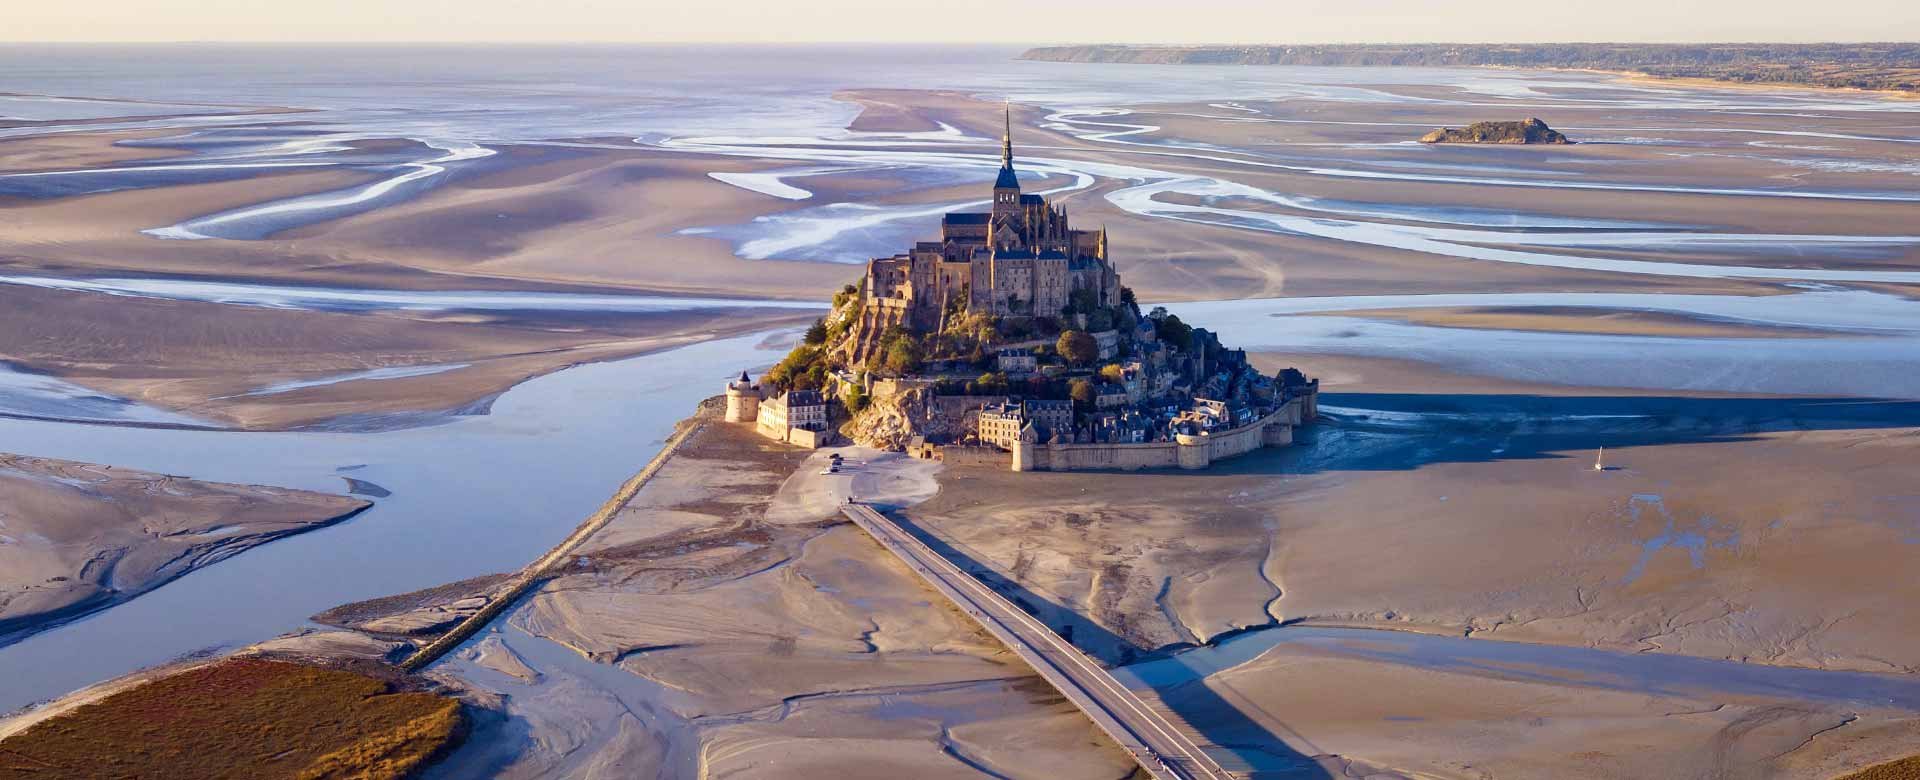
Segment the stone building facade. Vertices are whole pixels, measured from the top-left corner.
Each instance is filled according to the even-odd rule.
[[[1025,416],[1020,408],[1020,404],[1011,402],[986,405],[979,412],[977,418],[977,435],[980,441],[998,447],[1010,449],[1019,437],[1021,428],[1026,424]]]
[[[977,438],[983,443],[1009,450],[1019,441],[1025,430],[1031,426],[1037,441],[1048,441],[1060,437],[1071,437],[1074,429],[1074,415],[1072,402],[1063,400],[1029,400],[1023,401],[1006,401],[984,405],[977,414]]]
[[[824,431],[828,426],[827,402],[820,392],[811,390],[793,390],[763,399],[759,406],[756,422],[763,430],[783,433],[789,429],[799,429],[811,431]]]
[[[753,424],[760,434],[769,438],[810,448],[821,446],[831,437],[828,402],[819,391],[788,391],[771,397],[744,372],[726,386],[724,420],[728,422]]]

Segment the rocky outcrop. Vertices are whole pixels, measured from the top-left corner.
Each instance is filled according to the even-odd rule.
[[[889,394],[876,396],[871,404],[842,427],[839,432],[861,446],[898,451],[903,450],[915,436],[925,436],[933,440],[956,440],[971,432],[967,415],[939,402],[930,388],[916,387]]]
[[[1568,144],[1573,142],[1537,118],[1529,118],[1523,122],[1501,121],[1478,122],[1463,128],[1443,128],[1434,130],[1421,138],[1420,143],[1435,144]]]
[[[1422,144],[1573,144],[1565,136],[1538,119],[1526,119],[1526,121],[1480,121],[1459,129],[1444,127],[1421,136]]]
[[[928,416],[928,398],[925,389],[914,389],[877,398],[866,408],[842,426],[841,433],[861,446],[890,450],[903,450],[914,436],[925,434],[920,428]]]

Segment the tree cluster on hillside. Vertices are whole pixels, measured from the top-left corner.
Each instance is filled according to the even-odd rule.
[[[1098,342],[1089,332],[1077,330],[1063,332],[1056,343],[1056,348],[1061,356],[1067,360],[1069,364],[1077,366],[1087,365],[1098,358]]]
[[[1193,328],[1182,321],[1175,315],[1170,314],[1162,307],[1156,307],[1148,316],[1155,323],[1156,337],[1176,349],[1184,351],[1192,348],[1193,338]]]

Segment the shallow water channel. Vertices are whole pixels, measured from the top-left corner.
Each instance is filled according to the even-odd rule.
[[[621,361],[576,367],[523,383],[499,397],[488,415],[451,418],[443,425],[373,433],[205,431],[0,418],[0,451],[115,465],[217,481],[344,492],[349,477],[393,492],[351,521],[266,545],[182,578],[142,597],[0,649],[0,712],[181,656],[259,641],[306,624],[305,617],[335,605],[515,569],[558,540],[656,452],[673,425],[739,369],[768,365],[779,357],[763,334],[715,341]],[[1574,384],[1917,397],[1913,371],[1920,362],[1920,305],[1896,297],[1864,292],[1823,290],[1783,296],[1593,295],[1402,296],[1394,298],[1315,298],[1180,304],[1170,307],[1196,324],[1216,328],[1249,348],[1398,357],[1455,364],[1474,373]],[[1330,316],[1337,311],[1398,305],[1554,305],[1673,312],[1717,320],[1828,332],[1825,338],[1687,338],[1480,331]],[[1662,679],[1734,681],[1728,674],[1788,675],[1738,664],[1691,667],[1692,659],[1620,661]],[[1404,662],[1459,658],[1462,650],[1427,639],[1393,639]],[[1565,665],[1598,662],[1574,648],[1539,648]],[[1338,636],[1287,629],[1261,639],[1331,641]],[[1243,650],[1250,639],[1182,655],[1185,663],[1200,663],[1209,653]],[[1473,653],[1492,652],[1499,642],[1472,640]],[[1841,678],[1810,671],[1822,686]],[[1918,691],[1902,703],[1920,707]]]
[[[0,450],[141,469],[208,480],[344,493],[348,476],[393,492],[350,521],[261,546],[114,607],[0,649],[0,713],[195,651],[250,644],[305,625],[307,616],[341,603],[397,593],[519,567],[559,540],[657,452],[673,425],[741,369],[768,365],[782,353],[761,334],[709,342],[620,361],[580,366],[524,382],[497,399],[489,415],[453,418],[443,425],[375,433],[229,432],[116,426],[0,418]]]

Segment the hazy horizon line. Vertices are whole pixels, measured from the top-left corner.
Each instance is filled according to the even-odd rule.
[[[1161,43],[1132,41],[1028,42],[968,42],[928,39],[766,41],[731,39],[691,40],[631,40],[575,39],[527,40],[491,39],[431,39],[376,41],[319,39],[294,40],[260,39],[50,40],[0,38],[0,44],[99,46],[108,45],[322,45],[351,46],[468,45],[535,46],[562,45],[650,46],[720,45],[739,46],[864,46],[897,47],[932,46],[987,48],[1015,48],[1097,46],[1172,48],[1311,46],[1411,46],[1446,45],[1481,46],[1516,45],[1768,45],[1804,46],[1819,45],[1920,45],[1920,39],[1864,39],[1778,40],[1752,39],[1666,40],[1595,39],[1591,40],[1429,40],[1411,41],[1389,40],[1348,40],[1261,42],[1183,42]]]

